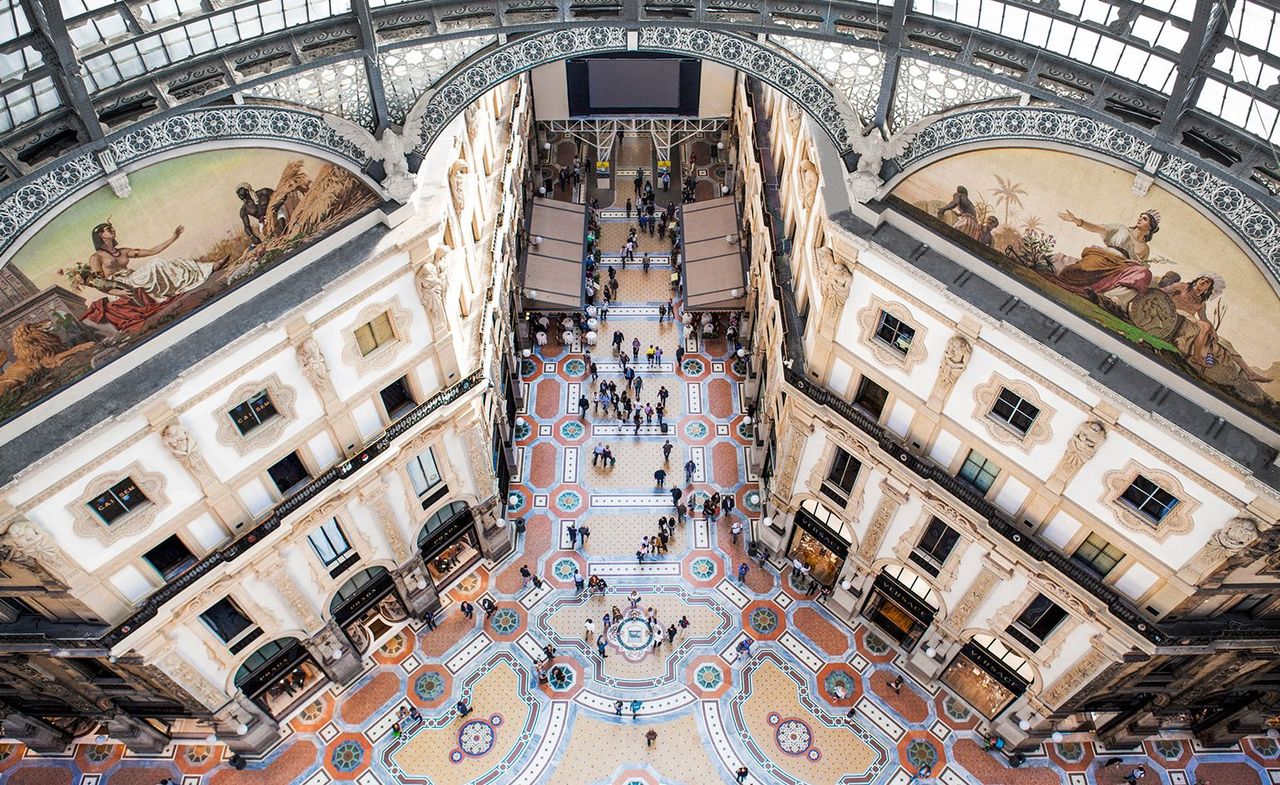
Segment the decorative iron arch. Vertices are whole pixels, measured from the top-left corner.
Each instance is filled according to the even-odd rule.
[[[464,62],[443,78],[415,104],[408,117],[421,116],[420,129],[405,128],[406,135],[418,135],[415,152],[424,155],[452,120],[486,91],[535,67],[581,55],[630,51],[683,55],[720,63],[765,81],[796,102],[830,138],[842,155],[852,151],[849,142],[850,123],[857,127],[857,116],[848,106],[845,98],[819,77],[788,54],[766,43],[723,31],[680,25],[640,25],[636,30],[621,26],[589,26],[543,32],[490,48]]]

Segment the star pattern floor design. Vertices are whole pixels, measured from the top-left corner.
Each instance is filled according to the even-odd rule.
[[[1113,754],[1083,740],[1044,746],[1019,769],[980,747],[977,715],[938,685],[907,681],[899,695],[890,688],[900,655],[862,622],[843,618],[795,590],[773,565],[752,564],[741,582],[736,571],[746,558],[744,538],[734,543],[728,521],[695,517],[677,526],[666,554],[636,563],[640,537],[657,534],[657,517],[673,512],[669,494],[654,487],[652,471],[662,464],[662,433],[621,428],[606,415],[570,411],[582,389],[595,389],[582,356],[549,347],[521,363],[526,403],[516,427],[519,471],[512,488],[528,526],[509,559],[485,565],[451,589],[435,630],[410,622],[368,659],[369,669],[349,687],[329,687],[286,722],[287,735],[273,752],[241,772],[229,768],[221,745],[179,744],[164,756],[136,757],[117,744],[81,743],[67,756],[38,756],[15,744],[0,744],[0,781],[10,785],[153,785],[164,776],[186,785],[427,784],[730,785],[739,766],[748,767],[747,783],[906,785],[923,762],[942,785],[1116,785],[1137,762],[1147,764],[1151,784],[1188,785],[1201,778],[1213,785],[1273,785],[1280,782],[1280,745],[1266,737],[1233,748],[1204,750],[1187,740],[1153,740],[1139,751]],[[746,473],[741,367],[735,367],[723,342],[690,343],[684,369],[647,370],[642,400],[652,401],[661,385],[671,392],[669,485],[680,481],[688,456],[697,467],[684,499],[719,491],[736,495],[736,516],[759,516],[759,499]],[[665,270],[657,266],[648,274],[627,270],[618,307],[602,330],[660,343],[673,362],[677,341],[687,340],[679,321],[657,324]],[[467,620],[457,609],[463,599],[493,598],[500,608],[490,619]],[[643,616],[652,607],[664,629],[684,615],[690,624],[671,641],[656,638]],[[605,577],[610,589],[601,597],[576,592],[573,570]],[[425,718],[397,739],[391,730],[401,706],[420,708]],[[558,649],[548,681],[538,680],[534,662],[548,642]],[[608,470],[590,462],[597,440],[611,445],[619,462]],[[585,547],[570,548],[567,527],[587,525],[592,533]],[[525,563],[546,581],[540,589],[523,583],[518,570]],[[607,641],[603,659],[585,625],[587,618]],[[612,368],[607,345],[595,357],[602,368]],[[453,706],[462,697],[474,710],[461,718]],[[1118,754],[1125,763],[1102,770],[1101,761]],[[739,655],[736,645],[749,637],[751,654]],[[627,597],[633,589],[641,596],[635,611]]]

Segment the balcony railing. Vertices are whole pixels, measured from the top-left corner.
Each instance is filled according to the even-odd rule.
[[[118,625],[103,632],[101,625],[82,625],[83,631],[59,633],[39,631],[40,627],[12,632],[0,628],[0,652],[10,646],[23,644],[75,649],[109,649],[156,616],[160,609],[219,565],[237,560],[279,527],[284,519],[338,481],[351,477],[390,447],[391,443],[435,411],[451,403],[481,382],[482,372],[477,370],[452,386],[434,395],[391,425],[352,457],[331,467],[277,505],[249,531],[227,546],[204,557],[191,568],[143,601],[137,611]]]

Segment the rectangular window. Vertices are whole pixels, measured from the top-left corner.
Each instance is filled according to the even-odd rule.
[[[901,321],[887,312],[882,310],[875,332],[875,337],[898,353],[904,356],[909,352],[915,333],[915,329]]]
[[[264,390],[230,410],[228,414],[236,426],[241,435],[245,435],[266,421],[277,415],[277,411],[266,390]]]
[[[959,533],[937,518],[933,517],[920,541],[910,555],[912,561],[933,576],[937,576],[959,539]]]
[[[203,622],[224,642],[229,643],[233,641],[254,624],[247,618],[229,598],[223,598],[199,615]]]
[[[142,556],[166,581],[172,580],[196,563],[196,558],[176,534],[163,541]]]
[[[94,658],[86,657],[71,657],[64,660],[72,665],[90,681],[94,683],[120,683],[125,680],[112,669]]]
[[[283,494],[309,478],[309,474],[297,454],[295,451],[287,455],[267,470],[269,475],[279,491]]]
[[[1142,475],[1138,475],[1120,497],[1125,504],[1154,522],[1159,523],[1181,501]]]
[[[825,495],[843,505],[847,501],[852,490],[861,466],[860,462],[840,447],[836,447],[836,454],[826,478],[822,486],[822,490]]]
[[[388,313],[384,312],[369,322],[355,330],[355,336],[361,355],[366,356],[382,346],[392,342],[396,339]]]
[[[992,461],[971,448],[957,476],[983,493],[989,490],[1000,472],[999,467]]]
[[[853,401],[854,405],[863,409],[875,419],[879,420],[887,401],[888,391],[869,378],[864,376],[860,381]]]
[[[335,518],[330,520],[308,535],[308,539],[324,565],[328,568],[339,561],[352,549]]]
[[[432,449],[429,448],[410,460],[407,465],[408,472],[415,492],[418,497],[422,497],[442,482],[442,478],[437,468]]]
[[[389,417],[394,420],[403,413],[414,406],[415,402],[409,390],[406,377],[401,377],[380,391],[380,396]]]
[[[1006,632],[1032,650],[1038,650],[1040,646],[1068,615],[1065,611],[1048,598],[1041,594],[1037,594]]]
[[[1030,429],[1040,412],[1039,408],[1033,405],[1006,388],[1002,388],[990,412],[990,416],[1006,424],[1018,433],[1025,435]]]
[[[88,502],[87,506],[92,510],[107,524],[111,524],[129,512],[145,504],[149,501],[131,478],[127,477],[99,496]]]
[[[1078,547],[1071,558],[1094,572],[1101,577],[1105,577],[1119,562],[1124,557],[1124,553],[1097,534],[1091,533],[1086,538]]]

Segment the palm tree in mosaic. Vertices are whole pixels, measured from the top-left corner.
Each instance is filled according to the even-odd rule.
[[[995,174],[999,187],[991,189],[996,206],[1004,206],[1004,225],[1009,226],[1009,212],[1011,205],[1022,209],[1023,205],[1019,197],[1023,195],[1028,195],[1021,185]]]

